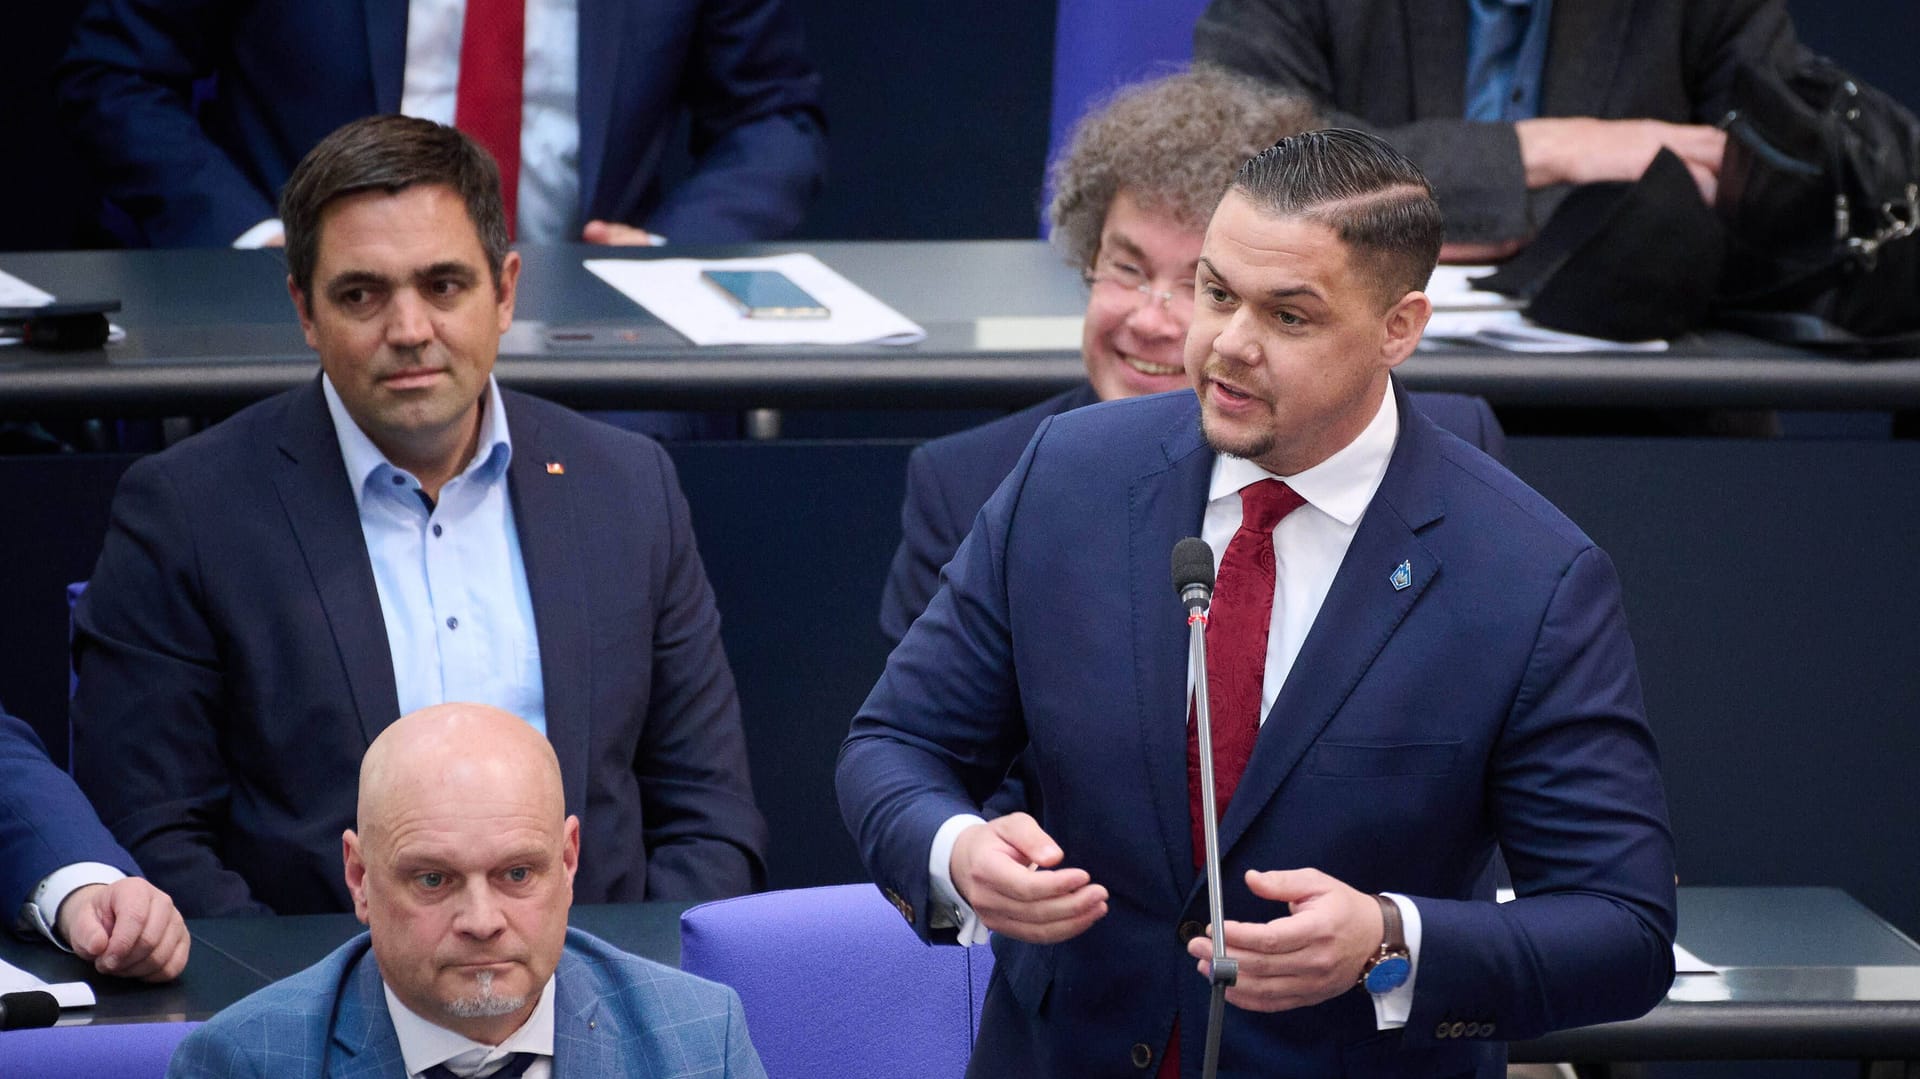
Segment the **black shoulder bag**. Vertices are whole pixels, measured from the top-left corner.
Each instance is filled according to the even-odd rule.
[[[1716,204],[1728,235],[1727,259],[1715,307],[1718,322],[1749,333],[1789,344],[1864,352],[1912,352],[1920,341],[1920,121],[1891,97],[1863,84],[1827,59],[1807,53],[1797,68],[1784,71],[1746,64],[1736,74],[1732,110],[1723,122],[1728,137]]]

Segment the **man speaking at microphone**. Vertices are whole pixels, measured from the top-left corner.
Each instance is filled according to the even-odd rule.
[[[1221,1075],[1500,1076],[1506,1040],[1641,1014],[1672,981],[1673,849],[1616,575],[1607,556],[1551,505],[1494,462],[1413,411],[1390,372],[1412,353],[1432,310],[1424,289],[1443,237],[1439,210],[1419,169],[1376,136],[1329,130],[1286,138],[1242,167],[1213,215],[1203,247],[1184,364],[1195,390],[1097,405],[1046,420],[948,567],[942,589],[896,650],[843,745],[837,778],[842,811],[876,879],[915,930],[931,941],[994,942],[996,962],[970,1072],[975,1075],[1199,1075],[1209,986],[1196,743],[1188,709],[1185,614],[1168,579],[1169,552],[1183,536],[1201,535],[1220,561],[1207,648],[1228,952],[1240,965],[1223,1024]],[[977,807],[1024,749],[1038,787],[1037,812],[981,821]],[[1502,851],[1519,898],[1493,902],[1491,862]]]

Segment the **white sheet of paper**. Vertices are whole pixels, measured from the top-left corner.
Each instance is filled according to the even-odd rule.
[[[0,993],[4,993],[35,989],[42,989],[51,993],[63,1008],[91,1007],[96,1003],[96,998],[90,986],[85,982],[47,983],[31,973],[0,960]]]
[[[1436,267],[1425,290],[1437,311],[1517,309],[1521,305],[1519,301],[1500,294],[1475,288],[1470,279],[1490,274],[1496,267],[1484,265],[1442,265]]]
[[[871,344],[907,345],[925,340],[925,331],[809,254],[798,253],[771,257],[724,260],[665,259],[661,260],[590,259],[583,262],[587,269],[698,345]],[[831,314],[825,319],[750,319],[741,314],[724,294],[699,276],[706,269],[779,271],[825,306]]]
[[[0,307],[20,307],[41,306],[55,301],[55,296],[0,269]]]
[[[1721,968],[1705,962],[1676,942],[1673,947],[1677,974],[1694,974],[1721,973]]]
[[[1435,310],[1423,335],[1422,348],[1430,341],[1457,341],[1514,352],[1545,353],[1625,352],[1646,353],[1667,351],[1669,344],[1664,340],[1624,342],[1551,330],[1527,319],[1517,310]]]

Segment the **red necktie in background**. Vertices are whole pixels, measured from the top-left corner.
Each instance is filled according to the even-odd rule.
[[[499,166],[506,217],[510,234],[516,232],[524,54],[524,0],[468,0],[464,17],[454,125],[491,152]]]
[[[1223,816],[1251,757],[1260,727],[1260,707],[1276,581],[1273,530],[1286,515],[1305,503],[1303,498],[1282,482],[1266,478],[1242,489],[1242,522],[1229,543],[1218,570],[1206,636],[1207,670],[1216,803]],[[1187,754],[1193,863],[1197,870],[1205,863],[1204,832],[1197,723],[1190,722]],[[1179,1079],[1180,1031],[1177,1021],[1157,1074],[1158,1079]]]

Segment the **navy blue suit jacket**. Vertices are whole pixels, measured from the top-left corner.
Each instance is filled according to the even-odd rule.
[[[764,1079],[765,1073],[750,1041],[741,1002],[731,989],[621,951],[581,931],[570,929],[556,972],[553,1074],[557,1076],[630,1077],[637,1079]],[[363,933],[305,970],[234,1003],[189,1034],[176,1051],[167,1073],[170,1078],[268,1076],[278,1079],[387,1079],[404,1073],[403,1058],[367,933]]]
[[[1282,913],[1246,889],[1244,871],[1314,866],[1363,891],[1396,891],[1414,898],[1424,927],[1411,1019],[1403,1030],[1378,1032],[1368,994],[1359,988],[1314,1007],[1271,1015],[1228,1011],[1221,1074],[1503,1075],[1503,1040],[1641,1013],[1662,997],[1671,979],[1675,867],[1661,784],[1612,563],[1573,524],[1494,461],[1430,422],[1400,395],[1401,431],[1385,473],[1220,824],[1227,918],[1265,921]],[[930,938],[928,849],[943,821],[976,809],[1018,752],[1032,763],[1044,828],[1112,895],[1109,914],[1078,938],[1048,947],[999,938],[972,1074],[1134,1075],[1133,1046],[1163,1047],[1178,1015],[1189,1069],[1198,1072],[1208,988],[1186,953],[1180,924],[1206,919],[1203,883],[1192,867],[1185,751],[1186,620],[1167,578],[1170,548],[1200,528],[1214,456],[1198,435],[1195,396],[1182,392],[1088,407],[1047,419],[948,567],[943,587],[894,652],[843,745],[837,777],[843,814],[872,873]],[[1497,845],[1521,898],[1495,905],[1487,871]],[[1412,580],[1398,589],[1391,578],[1404,562]]]
[[[39,738],[25,722],[0,711],[0,925],[8,925],[42,879],[64,865],[89,861],[113,865],[129,875],[137,875],[140,869],[100,823],[96,813],[70,777],[51,763]]]
[[[190,917],[264,910],[295,913],[352,909],[342,876],[340,833],[354,823],[358,764],[370,741],[398,716],[397,691],[374,576],[347,474],[317,377],[137,464],[121,479],[100,561],[75,615],[78,688],[73,707],[76,774],[114,833]],[[577,901],[700,900],[745,893],[764,882],[765,824],[753,803],[735,686],[719,640],[718,617],[674,470],[658,444],[529,396],[503,391],[513,448],[508,483],[536,620],[549,736],[560,762],[567,810],[583,821]]]
[[[977,427],[926,442],[911,453],[901,514],[902,538],[891,565],[881,601],[880,627],[890,642],[897,643],[938,589],[940,568],[947,563],[971,527],[977,513],[1012,468],[1043,419],[1098,401],[1091,385],[1083,385],[1028,408]],[[1409,398],[1429,418],[1504,464],[1505,435],[1486,400],[1476,396],[1440,393],[1413,393]]]
[[[109,197],[130,214],[153,246],[226,246],[254,224],[276,216],[279,191],[297,162],[328,133],[355,118],[400,110],[408,0],[347,0],[315,3],[208,0],[96,0],[84,11],[58,79],[69,126],[89,151]],[[806,55],[799,22],[784,0],[580,0],[579,14],[580,207],[574,230],[592,217],[637,224],[681,243],[721,243],[779,237],[796,227],[823,177],[825,150],[817,74]],[[683,107],[690,116],[694,172],[668,191],[659,170]],[[194,115],[193,83],[216,74],[217,93]]]

